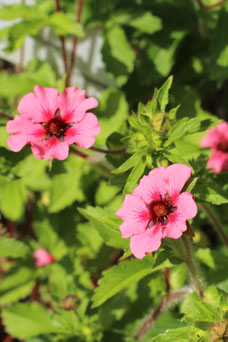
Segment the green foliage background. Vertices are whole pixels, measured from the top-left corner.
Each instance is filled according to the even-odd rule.
[[[76,0],[61,1],[62,13],[56,13],[54,0],[36,0],[33,5],[20,4],[0,7],[0,18],[5,21],[22,18],[0,32],[0,39],[8,38],[5,51],[9,54],[21,48],[27,35],[39,40],[41,30],[46,26],[50,27],[56,40],[60,34],[71,41],[73,34],[83,40],[93,31],[99,32],[103,39],[102,55],[106,70],[116,86],[105,88],[101,82],[93,82],[101,94],[96,112],[101,126],[101,133],[96,140],[96,146],[111,149],[128,149],[126,154],[107,154],[101,158],[95,151],[82,151],[88,155],[87,159],[71,153],[65,161],[54,160],[51,166],[47,161],[35,159],[28,146],[18,153],[11,152],[7,145],[6,118],[0,117],[0,209],[1,213],[0,240],[0,302],[2,323],[5,330],[0,334],[3,341],[7,335],[28,342],[119,341],[132,342],[153,311],[171,293],[180,294],[165,305],[147,331],[138,339],[143,342],[184,341],[223,341],[228,335],[228,252],[203,209],[210,205],[228,234],[228,219],[227,215],[228,189],[227,174],[216,175],[205,168],[210,151],[200,149],[200,141],[208,129],[222,120],[228,120],[228,1],[211,9],[217,0],[192,1],[188,0],[84,0],[81,24],[75,23]],[[194,193],[200,211],[192,223],[195,234],[192,250],[195,255],[195,263],[205,290],[203,300],[196,295],[186,264],[186,259],[180,241],[165,241],[154,257],[148,255],[142,260],[132,259],[128,239],[121,239],[118,227],[122,221],[113,214],[122,204],[125,193],[131,193],[143,174],[168,162],[191,165],[193,172],[192,182],[187,191]],[[64,89],[65,78],[51,61],[33,59],[22,72],[16,73],[14,67],[1,60],[0,83],[0,112],[15,115],[17,105],[22,96],[31,91],[36,84]],[[56,262],[40,269],[35,268],[32,253],[42,246],[54,256]],[[169,289],[163,272],[169,268]],[[217,322],[224,322],[217,334]]]

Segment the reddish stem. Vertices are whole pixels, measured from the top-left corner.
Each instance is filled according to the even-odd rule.
[[[39,287],[40,287],[39,283],[36,283],[32,291],[30,296],[30,300],[31,302],[38,301],[39,301],[40,297],[39,292]]]
[[[70,84],[71,79],[74,66],[76,58],[76,49],[78,41],[78,37],[76,36],[74,36],[73,39],[73,45],[71,54],[69,70],[67,76],[66,82],[66,86],[69,86]],[[81,17],[83,6],[83,0],[79,0],[76,13],[76,22],[79,23],[80,23],[81,19]]]
[[[1,112],[0,113],[0,117],[4,118],[8,120],[10,120],[14,119],[14,117],[8,114]]]
[[[207,5],[202,2],[202,0],[197,0],[197,2],[198,4],[201,9],[213,9],[220,6],[228,0],[221,0],[216,3],[211,5]]]
[[[7,222],[8,233],[9,237],[14,237],[15,229],[15,223],[13,221],[9,220]]]
[[[63,60],[64,65],[65,73],[68,74],[68,68],[67,55],[66,51],[65,40],[64,36],[61,36],[60,34],[59,38],[61,43],[62,54]],[[59,2],[59,0],[55,0],[56,4],[56,12],[61,12],[60,0]]]
[[[3,341],[4,342],[12,342],[14,339],[12,336],[8,335]]]
[[[88,157],[88,155],[83,153],[83,152],[77,150],[72,147],[69,147],[70,152],[71,152],[85,159],[89,158]]]

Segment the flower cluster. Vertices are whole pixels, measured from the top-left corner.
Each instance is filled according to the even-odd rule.
[[[208,161],[208,168],[212,168],[215,173],[220,173],[223,171],[228,171],[228,123],[224,121],[219,123],[216,127],[212,127],[208,132],[206,136],[202,139],[201,143],[201,147],[208,148],[206,147],[210,147],[212,148],[211,153],[212,151],[212,154]]]
[[[99,104],[94,97],[86,98],[84,90],[73,87],[67,88],[58,95],[58,90],[54,88],[47,88],[36,85],[34,88],[34,93],[29,93],[22,98],[18,106],[18,112],[22,115],[16,115],[14,119],[8,122],[7,127],[7,133],[14,133],[8,139],[8,144],[11,150],[15,152],[19,151],[27,144],[31,144],[31,148],[36,158],[50,160],[52,157],[61,160],[67,159],[69,150],[69,145],[74,143],[83,148],[89,148],[95,143],[95,136],[99,134],[100,128],[96,116],[91,113],[87,113],[87,110],[94,108]]]
[[[122,206],[115,214],[124,221],[120,227],[121,233],[123,238],[131,237],[130,242],[130,249],[136,258],[141,259],[148,253],[156,251],[159,247],[163,238],[167,237],[177,239],[187,230],[186,220],[192,219],[197,213],[197,207],[192,195],[186,192],[180,192],[191,175],[191,168],[182,164],[174,164],[166,168],[162,167],[152,170],[148,175],[143,177],[138,185],[131,194],[126,195]]]

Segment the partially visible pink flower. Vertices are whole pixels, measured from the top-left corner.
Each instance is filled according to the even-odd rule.
[[[44,249],[43,248],[39,248],[33,253],[33,257],[35,260],[35,264],[38,268],[46,266],[46,265],[54,262],[54,257]]]
[[[210,158],[209,158],[207,166],[212,169],[216,173],[220,173],[223,171],[228,171],[228,123],[224,121],[220,123],[216,126],[211,128],[201,141],[201,147],[208,148],[206,147],[210,147],[213,149],[211,150],[212,154]]]
[[[166,168],[162,167],[154,169],[146,176],[141,179],[139,184],[134,190],[132,194],[126,194],[122,207],[115,214],[124,221],[120,226],[120,230],[123,238],[131,237],[130,242],[130,248],[134,256],[141,260],[147,253],[156,251],[159,247],[163,238],[167,237],[177,239],[187,230],[186,220],[193,218],[197,213],[197,207],[192,195],[186,192],[180,193],[184,185],[191,175],[191,168],[182,164],[174,164]]]
[[[58,95],[58,90],[54,88],[48,88],[37,85],[34,88],[34,93],[29,93],[22,98],[18,106],[18,112],[22,115],[16,115],[15,118],[7,123],[7,132],[13,134],[8,139],[8,144],[11,150],[15,152],[19,151],[27,144],[31,144],[31,148],[36,158],[50,160],[52,157],[61,160],[67,159],[69,151],[69,145],[74,143],[81,147],[86,149],[92,146],[95,141],[95,136],[99,134],[100,130],[96,115],[86,111],[95,107],[99,104],[94,97],[86,98],[86,91],[73,87],[67,88]]]

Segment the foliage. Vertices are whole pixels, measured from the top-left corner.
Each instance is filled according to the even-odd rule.
[[[7,144],[6,117],[2,113],[15,116],[20,99],[37,85],[64,89],[69,75],[62,73],[55,56],[37,57],[19,68],[1,59],[0,64],[0,217],[0,300],[1,320],[4,328],[0,334],[0,339],[6,342],[8,336],[28,342],[118,341],[133,342],[140,333],[138,340],[145,342],[192,341],[205,342],[226,340],[228,333],[228,250],[214,228],[223,227],[224,235],[228,235],[228,221],[227,214],[228,190],[227,173],[216,174],[206,167],[210,151],[200,147],[200,141],[209,129],[228,117],[227,83],[228,79],[228,2],[220,3],[215,0],[148,0],[120,1],[90,0],[84,1],[80,20],[75,20],[74,15],[81,1],[60,1],[62,11],[56,11],[54,0],[35,0],[33,4],[21,3],[0,6],[0,19],[8,24],[0,32],[0,39],[4,47],[4,58],[9,61],[13,53],[19,53],[24,44],[26,54],[27,36],[44,50],[51,43],[57,51],[56,55],[61,55],[60,43],[65,40],[69,58],[73,39],[86,39],[95,33],[102,38],[101,54],[109,87],[102,83],[103,69],[93,76],[89,96],[98,96],[99,105],[96,111],[102,132],[96,137],[95,150],[84,150],[74,145],[67,160],[36,160],[28,145],[18,153],[11,152]],[[115,214],[123,203],[124,195],[132,193],[141,178],[152,169],[173,163],[187,164],[192,168],[192,177],[184,189],[193,194],[198,205],[198,215],[188,226],[187,234],[195,269],[203,286],[203,297],[195,292],[194,276],[189,270],[189,262],[181,240],[165,239],[157,252],[146,256],[143,260],[135,259],[131,253],[128,239],[121,238],[119,227],[122,222]],[[36,268],[33,252],[42,247],[53,256],[54,262],[40,268]],[[83,82],[87,85],[88,75],[82,67]],[[47,30],[52,38],[47,42],[44,34]],[[79,86],[78,82],[71,79],[71,86]],[[76,55],[77,67],[83,64]],[[99,147],[107,152],[99,155]],[[83,48],[81,43],[76,49]]]

